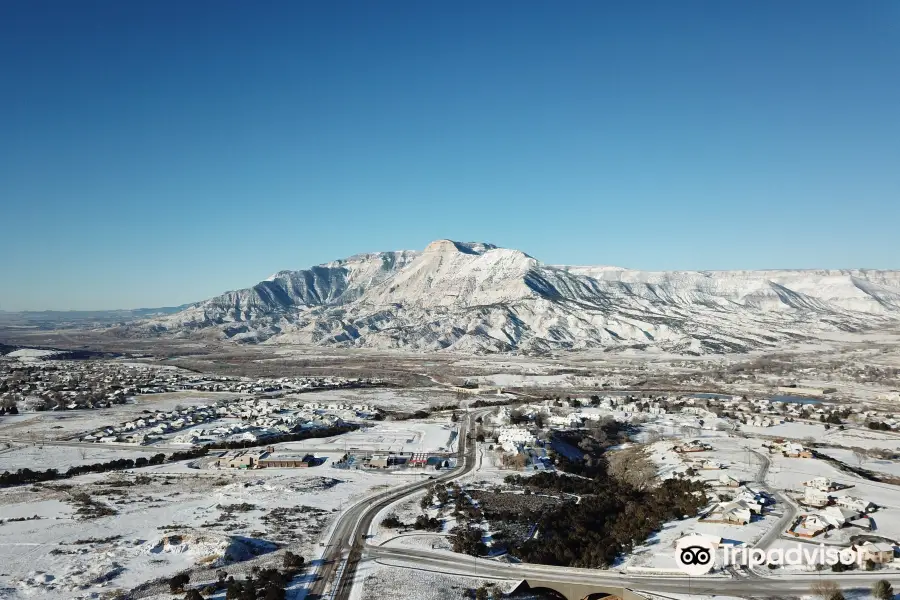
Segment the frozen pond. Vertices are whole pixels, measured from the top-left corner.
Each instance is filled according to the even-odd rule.
[[[788,395],[778,395],[770,397],[769,402],[777,402],[799,404],[806,404],[811,405],[820,404],[823,402],[818,399],[800,396]]]

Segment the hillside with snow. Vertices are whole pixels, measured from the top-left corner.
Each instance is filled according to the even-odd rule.
[[[190,306],[179,312],[139,323],[138,329],[160,335],[210,335],[247,343],[282,343],[427,351],[502,352],[538,353],[558,350],[609,349],[656,349],[668,352],[696,354],[745,351],[819,339],[836,333],[876,330],[900,325],[900,271],[852,270],[813,270],[644,272],[615,267],[549,266],[522,252],[486,244],[438,240],[421,251],[382,252],[359,255],[298,271],[282,271],[250,288],[230,292]]]

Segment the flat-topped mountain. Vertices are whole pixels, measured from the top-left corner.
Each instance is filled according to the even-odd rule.
[[[605,266],[549,266],[520,251],[487,244],[438,240],[422,250],[362,254],[297,271],[281,271],[250,288],[230,292],[190,306],[174,314],[142,322],[140,328],[164,335],[212,334],[247,343],[288,343],[428,351],[449,350],[472,352],[542,352],[554,350],[649,348],[681,353],[735,352],[777,346],[785,342],[812,340],[841,332],[867,330],[900,325],[900,271],[850,270],[687,271],[648,272]]]

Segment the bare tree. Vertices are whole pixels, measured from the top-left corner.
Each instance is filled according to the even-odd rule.
[[[860,466],[865,462],[868,457],[868,453],[864,448],[854,447],[852,450],[855,459]]]
[[[694,425],[684,425],[680,427],[680,432],[683,437],[696,438],[701,434],[702,430],[698,427]]]
[[[840,587],[836,582],[828,580],[818,581],[812,584],[810,590],[813,595],[825,600],[842,600],[844,597]]]
[[[614,478],[627,483],[633,487],[640,490],[647,489],[655,485],[657,474],[657,468],[646,452],[646,446],[635,445],[625,449],[614,452],[608,454],[609,474]]]
[[[887,448],[868,448],[867,451],[867,456],[871,459],[883,459],[890,460],[894,453],[891,449]]]
[[[501,455],[501,463],[504,468],[509,468],[517,470],[522,470],[526,465],[526,457],[520,453],[514,454],[516,455],[508,454]]]
[[[872,588],[872,595],[879,600],[891,600],[894,596],[894,591],[890,582],[884,579],[875,583]]]

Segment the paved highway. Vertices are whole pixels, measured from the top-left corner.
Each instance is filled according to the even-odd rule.
[[[812,584],[824,580],[835,580],[845,588],[867,588],[880,579],[899,580],[892,574],[860,572],[837,574],[825,573],[766,576],[761,573],[747,573],[750,578],[734,578],[719,576],[693,578],[682,575],[644,575],[622,574],[592,569],[579,569],[530,564],[511,564],[438,550],[394,548],[365,544],[364,537],[376,515],[387,506],[436,483],[445,483],[465,476],[475,467],[474,444],[468,444],[467,432],[475,418],[492,410],[488,407],[471,413],[460,423],[459,468],[432,480],[426,480],[361,501],[344,512],[335,526],[317,579],[310,591],[312,598],[348,600],[360,561],[369,560],[391,566],[481,578],[517,581],[530,578],[551,581],[623,587],[647,592],[747,596],[771,596],[808,594]],[[796,513],[796,505],[783,495],[766,485],[765,479],[770,463],[767,456],[748,448],[761,462],[755,482],[777,497],[785,508],[783,516],[757,543],[757,547],[768,548]]]
[[[469,413],[459,422],[458,449],[458,467],[445,474],[365,499],[345,510],[338,520],[329,539],[318,578],[311,587],[310,594],[313,598],[325,598],[346,600],[349,596],[365,546],[364,537],[376,515],[388,505],[437,483],[446,483],[464,476],[475,467],[474,444],[469,444],[468,431],[474,419],[489,412],[492,408],[484,408]]]
[[[829,579],[837,581],[845,588],[867,588],[880,579],[895,579],[896,575],[881,573],[846,573],[838,575],[830,573],[794,574],[779,576],[748,572],[749,578],[731,578],[720,576],[693,578],[682,575],[626,575],[591,569],[578,569],[529,564],[510,564],[488,559],[480,559],[445,551],[365,545],[363,549],[366,558],[385,565],[466,576],[516,581],[529,578],[552,581],[623,587],[649,592],[747,596],[770,596],[808,594],[812,584]],[[784,514],[756,545],[764,549],[769,547],[796,513],[796,505],[764,482],[771,462],[766,455],[747,448],[761,461],[755,482],[777,497],[784,507]],[[344,577],[339,598],[348,598],[353,577]],[[454,474],[457,478],[469,471],[475,464],[470,458],[463,470]],[[380,504],[371,516],[391,502],[395,499]],[[359,561],[357,556],[353,566],[354,573]],[[364,524],[366,531],[371,521],[370,517]]]
[[[768,549],[774,541],[778,539],[798,513],[798,506],[785,494],[770,487],[764,480],[770,466],[770,459],[762,453],[748,448],[748,451],[761,460],[761,466],[757,478],[756,483],[779,501],[783,508],[783,515],[760,539],[755,546],[764,550]]]
[[[896,574],[871,572],[835,574],[796,574],[756,579],[734,579],[718,576],[692,578],[682,575],[626,575],[592,569],[581,569],[530,564],[509,564],[487,559],[479,559],[446,551],[397,548],[370,545],[366,547],[366,556],[381,564],[471,577],[476,574],[479,578],[517,581],[528,578],[550,581],[623,587],[647,592],[745,596],[807,595],[812,584],[818,581],[829,580],[838,581],[845,589],[869,587],[880,579],[898,580]]]

